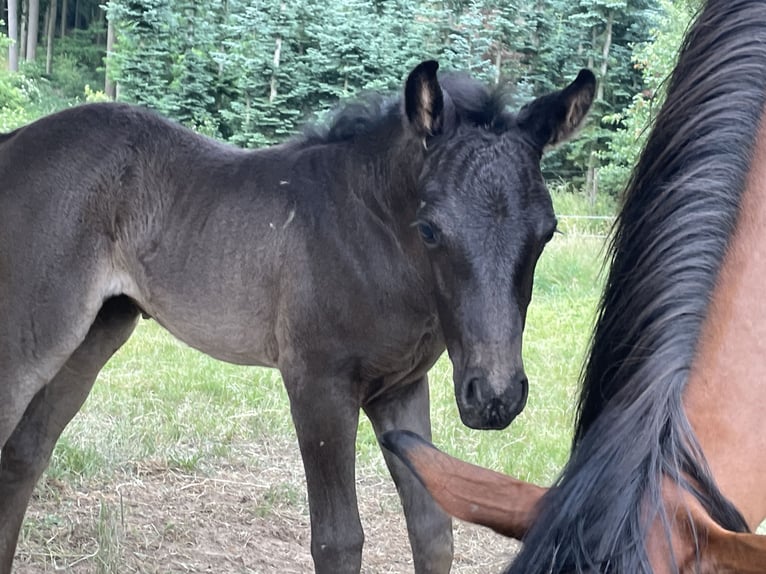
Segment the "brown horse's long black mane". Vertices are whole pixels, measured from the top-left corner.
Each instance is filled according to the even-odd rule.
[[[525,539],[525,547],[508,572],[528,574],[570,572],[651,573],[645,543],[648,524],[657,517],[669,526],[660,495],[663,479],[675,481],[692,492],[716,521],[729,530],[747,531],[743,517],[717,490],[683,409],[682,397],[711,295],[739,212],[739,206],[766,97],[766,4],[761,0],[709,0],[687,36],[668,87],[668,95],[629,184],[610,247],[611,265],[589,356],[582,375],[582,391],[571,458],[556,485],[542,501],[540,515]]]

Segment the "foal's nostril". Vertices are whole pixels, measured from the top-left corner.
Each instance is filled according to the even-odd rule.
[[[521,378],[518,383],[521,387],[522,399],[526,400],[528,393],[529,386],[528,383],[528,379],[525,375],[525,377]]]
[[[464,396],[465,402],[469,404],[476,403],[479,399],[480,392],[479,389],[480,381],[478,377],[475,377],[470,379],[466,385]]]
[[[529,389],[528,378],[523,374],[509,389],[510,394],[506,399],[507,403],[507,407],[514,417],[523,411],[527,401]]]

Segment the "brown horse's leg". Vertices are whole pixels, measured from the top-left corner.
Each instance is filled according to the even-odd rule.
[[[423,486],[404,464],[390,452],[384,449],[384,457],[398,490],[404,510],[417,574],[443,574],[450,571],[453,555],[453,543],[451,521],[449,517],[434,501]],[[425,375],[417,382],[388,395],[383,395],[364,407],[378,435],[393,429],[405,429],[413,431],[429,439],[431,434],[428,385]]]
[[[360,572],[364,536],[358,511],[355,483],[355,444],[360,408],[350,379],[342,377],[310,377],[308,373],[283,367],[281,369],[290,400],[291,412],[296,430],[305,471],[311,522],[311,551],[317,574],[356,574]]]
[[[380,439],[383,446],[398,456],[415,474],[438,503],[446,512],[459,519],[491,528],[500,534],[520,540],[531,526],[537,514],[536,505],[548,489],[515,479],[509,476],[462,461],[444,453],[417,435],[404,431],[385,433]]]
[[[83,342],[48,385],[37,393],[2,450],[0,458],[0,553],[0,573],[6,574],[10,572],[18,534],[28,502],[37,481],[47,465],[56,442],[62,431],[84,402],[98,373],[111,355],[126,341],[135,325],[139,310],[126,298],[116,298],[106,302]]]

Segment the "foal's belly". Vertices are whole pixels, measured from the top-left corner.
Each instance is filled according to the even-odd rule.
[[[197,325],[183,319],[175,320],[163,318],[157,318],[158,322],[177,338],[186,344],[216,359],[231,363],[251,366],[276,367],[278,362],[276,342],[272,334],[259,329],[248,331],[240,325],[215,323],[201,328]]]
[[[245,304],[236,297],[224,294],[212,294],[208,297],[188,297],[188,294],[173,295],[133,292],[124,293],[133,298],[147,316],[155,320],[180,341],[214,358],[235,364],[270,367],[276,367],[278,362],[278,349],[274,331],[274,314],[267,309]]]
[[[420,329],[392,336],[385,319],[365,325],[366,336],[346,339],[337,333],[326,333],[309,341],[288,341],[291,354],[304,352],[316,358],[316,362],[306,363],[318,374],[334,365],[356,365],[351,370],[343,373],[362,385],[363,402],[419,379],[426,374],[443,353],[445,346],[435,321],[424,321]],[[237,364],[278,368],[280,363],[280,339],[284,348],[286,333],[278,331],[276,314],[273,310],[234,305],[224,306],[219,305],[202,308],[179,301],[161,305],[150,302],[145,304],[137,300],[142,309],[182,342],[216,359]]]

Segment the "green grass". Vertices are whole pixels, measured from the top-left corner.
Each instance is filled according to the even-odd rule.
[[[184,471],[201,471],[236,454],[244,444],[294,436],[286,394],[277,370],[241,367],[216,361],[179,343],[153,321],[142,321],[133,337],[107,365],[82,411],[70,424],[58,444],[48,473],[54,478],[75,481],[130,468],[148,461]],[[500,432],[471,430],[462,425],[456,408],[449,360],[443,356],[431,374],[432,414],[435,442],[447,451],[474,462],[541,483],[550,483],[566,459],[570,440],[577,379],[588,339],[595,306],[600,291],[599,270],[601,240],[559,234],[546,249],[539,263],[524,341],[524,359],[531,386],[527,409],[510,428]],[[370,423],[362,416],[358,444],[360,461],[384,467]],[[247,461],[248,465],[257,471],[258,460]]]
[[[103,469],[129,466],[135,462],[151,459],[181,470],[192,470],[230,455],[232,445],[266,438],[273,433],[284,435],[292,432],[286,395],[277,371],[236,366],[216,361],[191,349],[174,339],[154,322],[143,321],[133,336],[104,369],[81,413],[72,421],[56,447],[49,473],[58,478],[95,475]]]
[[[567,192],[563,188],[552,192],[554,208],[559,220],[558,229],[563,233],[568,235],[605,236],[609,233],[616,210],[617,201],[614,197],[604,194],[599,195],[592,206],[589,199],[583,192]]]
[[[569,185],[565,183],[554,184],[550,185],[555,212],[559,214],[600,216],[613,216],[616,212],[616,199],[612,196],[605,194],[599,194],[595,202],[592,206],[590,200],[583,192],[569,190]]]

